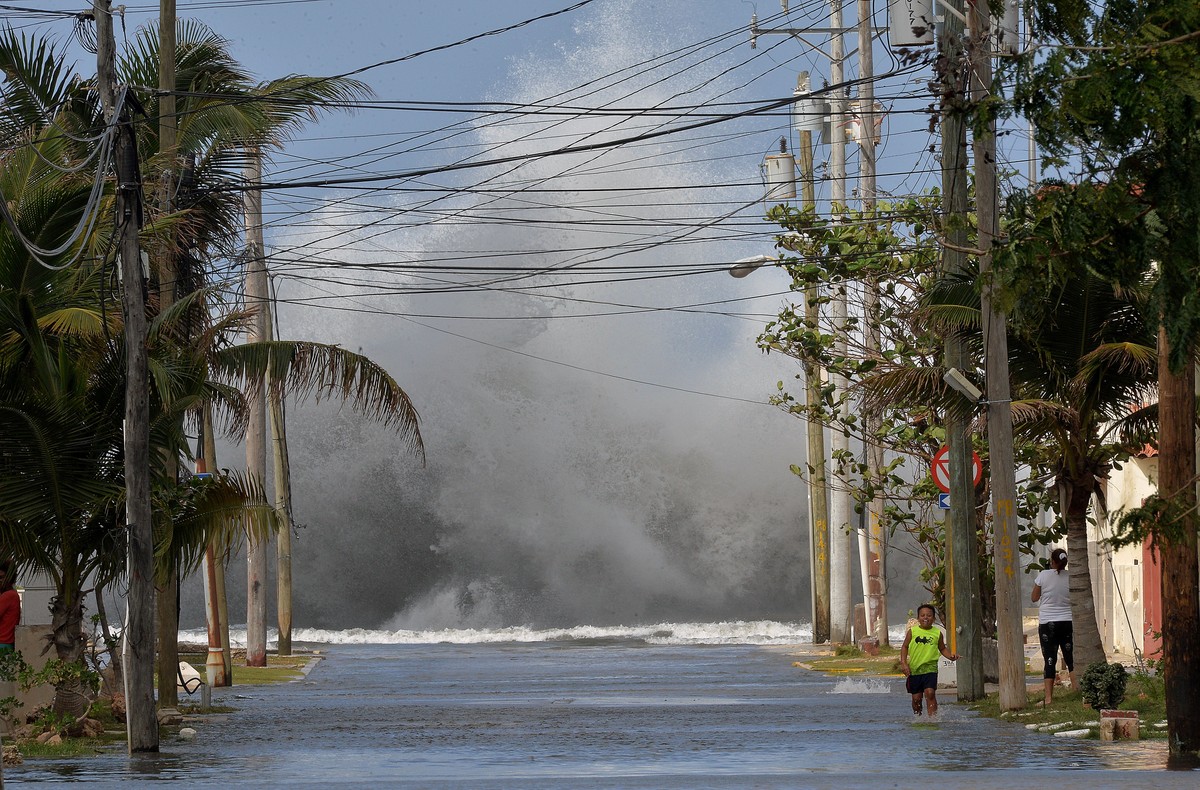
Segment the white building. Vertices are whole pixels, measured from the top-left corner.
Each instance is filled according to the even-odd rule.
[[[1129,546],[1114,550],[1103,542],[1110,536],[1123,511],[1141,505],[1146,497],[1156,492],[1158,458],[1152,450],[1122,464],[1122,468],[1111,472],[1107,488],[1108,513],[1098,507],[1093,509],[1095,520],[1089,527],[1090,564],[1097,618],[1103,644],[1111,659],[1131,661],[1137,657],[1157,658],[1162,642],[1157,634],[1161,629],[1161,566],[1146,545]]]

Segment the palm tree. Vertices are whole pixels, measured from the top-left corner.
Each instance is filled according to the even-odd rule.
[[[1156,410],[1147,404],[1156,399],[1157,343],[1154,327],[1145,321],[1145,294],[1117,287],[1082,267],[1074,276],[1049,288],[1042,299],[1023,299],[1013,314],[1013,339],[1010,363],[1014,385],[1013,432],[1045,447],[1044,462],[1053,475],[1066,528],[1076,663],[1083,667],[1106,659],[1095,614],[1087,539],[1087,519],[1093,497],[1103,505],[1107,482],[1114,463],[1144,447],[1153,435],[1146,429],[1156,422]]]
[[[57,659],[79,665],[83,655],[82,601],[85,583],[107,584],[121,572],[124,559],[122,426],[123,410],[123,347],[114,341],[122,332],[119,311],[105,288],[104,268],[91,255],[103,241],[99,233],[74,233],[86,224],[88,207],[95,210],[92,179],[55,166],[69,159],[70,140],[52,123],[37,138],[27,133],[24,143],[0,159],[0,191],[4,195],[7,224],[0,231],[0,503],[0,540],[19,565],[44,572],[56,586],[50,614]],[[186,565],[186,546],[248,526],[259,533],[274,522],[261,494],[235,478],[220,477],[198,491],[191,491],[178,508],[188,516],[173,524],[174,540],[168,540],[170,519],[159,519],[158,552],[166,565],[174,553]],[[173,415],[204,395],[207,379],[158,355],[165,326],[184,313],[184,309],[158,316],[150,329],[155,384],[152,396],[152,441],[161,453],[179,454],[184,440]],[[55,710],[78,716],[87,705],[77,677],[66,676],[56,687]],[[29,247],[55,248],[74,238],[58,256],[36,256]],[[158,479],[157,491],[170,490],[166,480]]]
[[[119,309],[104,287],[107,229],[85,221],[109,199],[103,167],[94,179],[59,167],[88,160],[90,141],[80,134],[95,126],[98,110],[51,45],[11,34],[0,36],[0,66],[6,74],[0,128],[20,131],[23,144],[0,154],[0,188],[13,216],[0,236],[0,420],[1,503],[0,534],[23,563],[48,571],[59,590],[54,617],[60,658],[78,659],[82,585],[91,573],[102,584],[120,572],[124,554],[120,517],[123,488],[120,431],[122,365],[119,344],[109,342],[121,332]],[[201,487],[176,479],[175,464],[188,453],[182,429],[184,415],[198,415],[207,403],[220,407],[234,436],[244,427],[243,389],[254,389],[269,369],[274,387],[297,394],[342,395],[367,414],[395,426],[409,447],[421,449],[416,413],[406,394],[386,372],[366,359],[336,347],[301,342],[229,345],[229,337],[243,326],[248,315],[232,310],[213,321],[204,307],[205,291],[171,305],[159,304],[150,331],[152,431],[155,490],[156,555],[160,576],[190,571],[201,547],[214,535],[228,541],[231,531],[269,528],[256,482],[223,477]],[[321,101],[355,97],[366,89],[354,81],[295,77],[254,85],[229,56],[227,42],[197,23],[180,23],[178,86],[189,93],[181,104],[179,150],[195,162],[192,180],[210,186],[236,180],[248,146],[277,143]],[[185,293],[202,285],[202,261],[234,250],[239,211],[237,201],[218,189],[195,189],[183,209],[153,214],[141,236],[159,261],[185,250]],[[143,29],[134,50],[121,62],[128,80],[140,84],[157,84],[157,35]],[[142,158],[148,165],[147,183],[158,183],[153,170],[177,164],[158,156],[153,135],[143,137]],[[66,240],[61,254],[42,267],[29,252],[29,241],[50,249]],[[171,628],[163,649],[172,650],[176,629]],[[173,677],[159,679],[173,696]],[[39,374],[33,381],[24,374],[32,366]],[[155,97],[145,96],[143,106],[155,107]]]
[[[1145,293],[1111,285],[1082,264],[1062,280],[1037,284],[1026,278],[1022,284],[1024,296],[1015,302],[1009,321],[1009,349],[1014,435],[1034,449],[1028,462],[1050,475],[1058,495],[1057,505],[1067,540],[1076,662],[1083,667],[1106,658],[1096,618],[1087,539],[1088,514],[1094,497],[1103,504],[1107,481],[1114,464],[1151,442],[1156,409],[1150,404],[1155,397],[1156,343],[1153,327],[1145,321]],[[930,320],[943,331],[963,332],[973,349],[981,349],[978,289],[972,280],[943,281],[928,297]],[[873,395],[880,398],[914,398],[915,377],[892,374],[872,383]]]
[[[352,101],[369,93],[365,85],[355,80],[293,76],[258,84],[230,54],[229,42],[198,22],[182,20],[177,24],[175,73],[177,138],[173,151],[161,151],[156,125],[140,137],[140,154],[151,172],[147,182],[157,189],[174,190],[174,184],[202,187],[183,190],[177,211],[169,194],[151,198],[150,205],[163,207],[147,227],[160,286],[160,309],[167,307],[177,294],[185,294],[203,285],[202,258],[234,255],[241,207],[237,192],[204,188],[239,182],[246,162],[261,148],[280,144],[324,103]],[[175,682],[168,678],[177,662],[176,582],[169,577],[159,589],[159,698],[169,704],[175,700]],[[118,67],[124,80],[135,85],[159,85],[159,31],[154,24],[140,28]],[[159,114],[159,97],[151,92],[139,97],[151,118]],[[188,176],[179,178],[184,160],[188,163]],[[156,172],[176,174],[171,178],[157,178]],[[184,337],[180,341],[188,347],[196,338]],[[191,250],[202,250],[206,255],[192,256]]]

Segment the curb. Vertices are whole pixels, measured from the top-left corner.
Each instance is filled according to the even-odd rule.
[[[289,682],[296,682],[307,678],[309,674],[319,663],[325,659],[325,655],[314,654],[304,666],[301,670],[301,677]]]

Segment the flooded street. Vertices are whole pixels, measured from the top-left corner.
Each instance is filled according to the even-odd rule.
[[[914,721],[899,679],[838,679],[793,667],[794,649],[756,646],[649,645],[625,639],[526,644],[334,645],[304,681],[272,686],[217,689],[213,701],[238,707],[237,713],[211,715],[198,722],[195,741],[165,740],[162,754],[131,759],[122,753],[72,761],[30,761],[4,770],[9,787],[67,780],[122,787],[133,782],[186,780],[190,786],[281,783],[287,786],[536,787],[811,787],[1098,788],[1119,787],[1193,788],[1200,782],[1197,773],[1165,772],[1166,741],[1107,743],[1059,738],[976,716],[953,702],[953,692],[943,691],[940,722]]]

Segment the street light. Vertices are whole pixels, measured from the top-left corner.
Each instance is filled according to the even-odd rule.
[[[943,377],[944,382],[956,391],[963,395],[974,403],[978,403],[983,400],[984,396],[982,391],[975,386],[963,373],[956,368],[949,367]]]
[[[764,255],[754,256],[740,259],[727,269],[731,276],[737,278],[744,278],[763,265],[770,263],[777,263],[781,260],[778,256]]]

